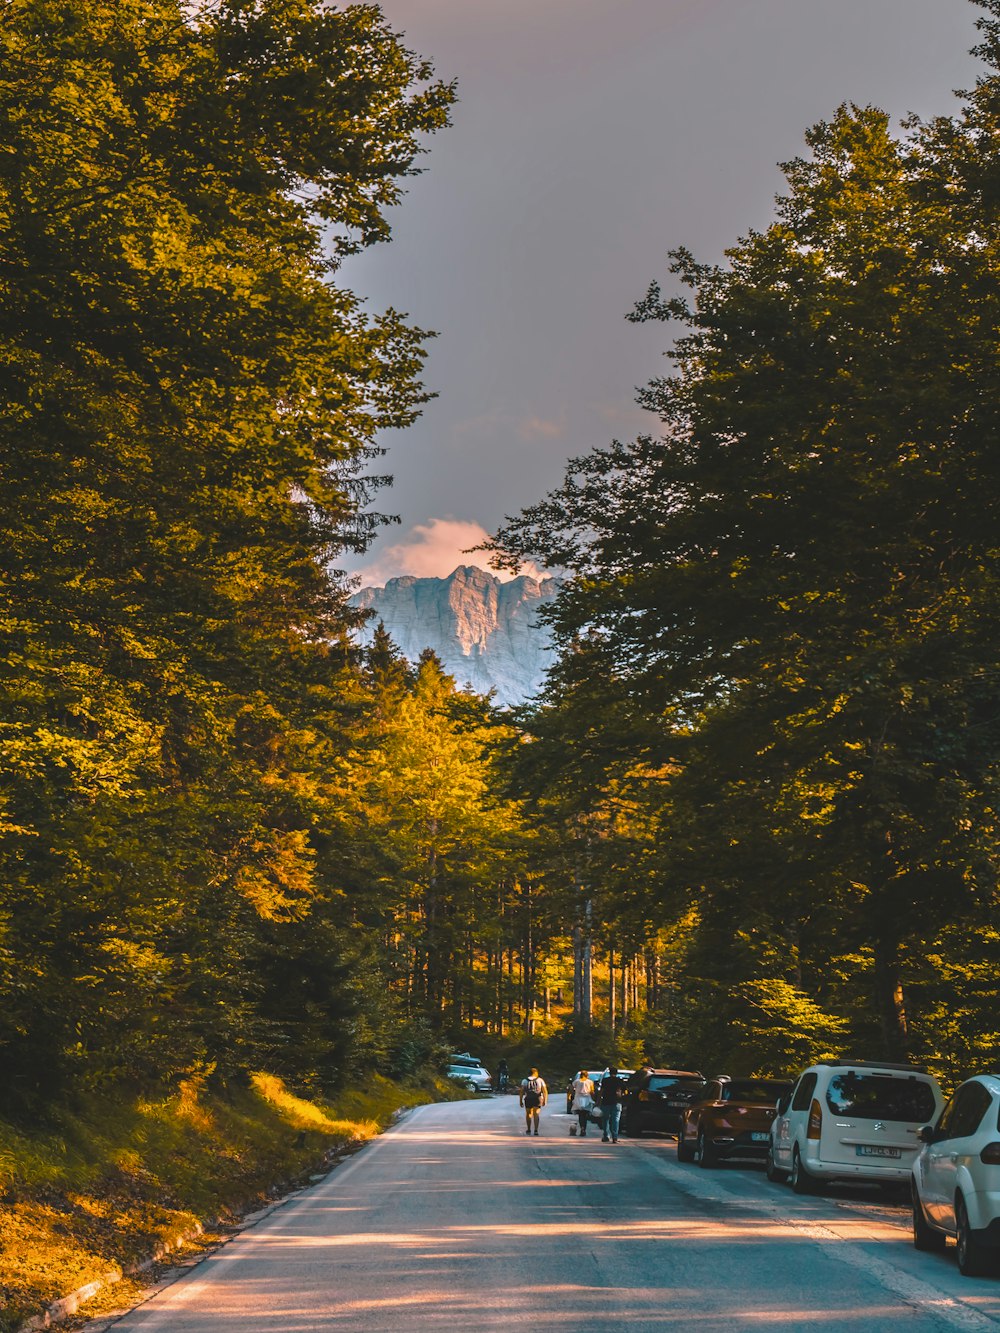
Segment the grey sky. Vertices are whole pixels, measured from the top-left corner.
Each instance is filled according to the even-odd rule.
[[[846,101],[879,104],[896,116],[953,111],[953,89],[973,84],[978,67],[970,55],[978,9],[967,0],[381,0],[389,22],[446,77],[460,80],[454,127],[436,136],[403,205],[393,212],[394,241],[348,262],[342,277],[377,309],[390,304],[440,335],[432,344],[425,379],[440,395],[413,429],[385,436],[395,486],[381,496],[382,507],[401,516],[362,562],[367,582],[398,573],[447,574],[476,533],[535,500],[559,480],[566,458],[652,424],[633,404],[634,387],[662,369],[663,327],[629,325],[622,318],[653,277],[662,277],[666,250],[681,243],[710,260],[747,229],[767,225],[782,178],[775,164],[800,152],[804,129]]]

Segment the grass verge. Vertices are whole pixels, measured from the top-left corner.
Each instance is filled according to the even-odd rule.
[[[399,1107],[455,1097],[454,1084],[404,1085],[376,1076],[330,1103],[298,1098],[274,1075],[256,1074],[247,1087],[224,1097],[210,1094],[198,1080],[186,1081],[175,1095],[158,1100],[123,1097],[92,1101],[74,1114],[62,1113],[57,1128],[32,1133],[0,1122],[0,1333],[13,1333],[23,1321],[62,1296],[113,1271],[129,1271],[159,1247],[171,1244],[198,1224],[232,1221],[301,1181],[340,1150],[378,1134]]]

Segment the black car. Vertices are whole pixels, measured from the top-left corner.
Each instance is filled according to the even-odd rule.
[[[628,1080],[624,1099],[622,1131],[632,1137],[639,1137],[648,1132],[677,1133],[682,1117],[690,1104],[701,1096],[707,1081],[700,1072],[679,1070],[647,1068],[639,1071]]]

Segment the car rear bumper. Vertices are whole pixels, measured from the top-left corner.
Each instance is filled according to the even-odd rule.
[[[962,1190],[968,1212],[970,1225],[974,1229],[983,1233],[983,1240],[1000,1247],[1000,1191],[991,1190],[968,1192]]]
[[[819,1179],[834,1180],[844,1180],[853,1179],[889,1183],[908,1183],[912,1174],[912,1157],[906,1161],[879,1162],[871,1160],[848,1163],[830,1162],[805,1155],[802,1162],[809,1174]]]
[[[732,1135],[720,1134],[715,1136],[709,1136],[709,1140],[720,1155],[745,1156],[754,1156],[765,1157],[769,1150],[769,1143],[767,1139],[755,1142],[746,1135]]]

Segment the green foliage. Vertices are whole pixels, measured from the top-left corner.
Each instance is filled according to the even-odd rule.
[[[344,640],[354,618],[330,561],[367,538],[367,468],[377,430],[411,422],[424,397],[419,380],[422,335],[392,312],[372,318],[336,282],[324,244],[348,248],[386,235],[385,211],[414,167],[419,135],[445,124],[452,92],[399,44],[374,6],[333,10],[313,0],[187,6],[173,0],[13,0],[0,33],[0,337],[6,412],[0,432],[4,529],[0,539],[0,923],[0,1105],[30,1113],[67,1087],[173,1079],[187,1071],[213,1068],[220,1079],[272,1059],[288,1072],[329,1071],[344,1050],[322,1050],[321,1029],[352,1006],[336,953],[354,957],[327,908],[338,888],[323,876],[322,831],[330,822],[324,776],[342,752],[361,691]],[[326,956],[296,1022],[283,1012],[274,992],[311,951]],[[305,942],[300,924],[314,912],[321,942]]]
[[[647,807],[652,846],[631,855],[665,922],[686,902],[699,905],[701,944],[688,961],[687,986],[719,987],[724,1003],[702,998],[709,1049],[722,1055],[730,1002],[748,1005],[739,1030],[761,1046],[775,1069],[797,1050],[827,1050],[846,1033],[869,1053],[896,1057],[955,1049],[956,1033],[940,1021],[943,1004],[962,1001],[969,1059],[990,1048],[994,1023],[962,998],[977,967],[945,951],[936,968],[941,999],[923,1008],[918,942],[940,931],[949,951],[977,916],[995,916],[1000,843],[996,835],[1000,711],[997,707],[1000,568],[995,519],[1000,457],[995,329],[1000,321],[995,271],[1000,243],[993,189],[999,18],[985,19],[983,52],[993,65],[956,118],[913,124],[898,137],[881,111],[847,105],[807,134],[808,155],[785,165],[788,187],[772,225],[737,242],[724,265],[702,265],[683,249],[671,254],[672,295],[653,284],[633,317],[682,325],[671,352],[675,368],[639,395],[664,429],[573,461],[562,486],[499,533],[500,555],[569,570],[549,617],[563,651],[535,726],[564,785],[600,802],[625,783]],[[833,959],[867,956],[846,987]],[[747,925],[768,947],[747,946]]]

